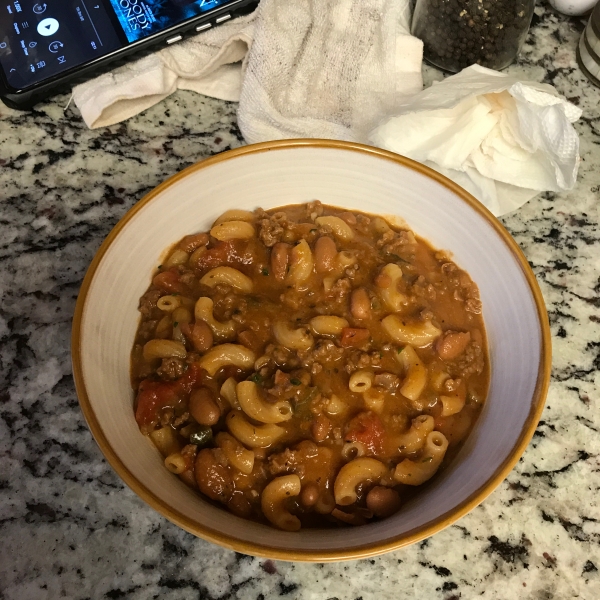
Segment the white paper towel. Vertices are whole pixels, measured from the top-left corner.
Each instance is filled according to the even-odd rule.
[[[572,124],[581,116],[581,110],[561,97],[552,86],[531,82],[522,82],[514,77],[475,65],[434,85],[409,99],[370,133],[370,142],[429,165],[466,188],[496,215],[501,215],[516,209],[541,191],[559,191],[572,189],[575,185],[579,163],[579,139]]]

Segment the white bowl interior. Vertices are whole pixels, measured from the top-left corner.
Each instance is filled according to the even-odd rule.
[[[293,147],[237,156],[188,173],[148,202],[121,230],[102,258],[90,287],[83,313],[80,336],[82,373],[91,407],[111,447],[134,477],[154,495],[200,526],[244,542],[263,544],[275,549],[305,552],[341,551],[394,540],[453,510],[485,485],[514,449],[530,414],[540,361],[542,334],[534,297],[516,257],[484,216],[440,183],[411,168],[376,155],[328,147]],[[140,433],[134,419],[129,375],[130,351],[139,320],[138,301],[149,285],[151,274],[167,248],[186,234],[208,229],[215,218],[227,209],[283,206],[312,200],[376,214],[400,216],[416,233],[437,248],[451,251],[456,262],[469,273],[480,289],[492,366],[491,387],[484,411],[457,460],[421,494],[394,517],[365,527],[328,530],[327,535],[311,529],[291,534],[239,519],[205,502],[165,469],[158,453]]]

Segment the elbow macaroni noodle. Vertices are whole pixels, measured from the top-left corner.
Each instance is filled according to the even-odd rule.
[[[407,303],[407,298],[405,294],[401,293],[398,287],[402,280],[403,274],[401,268],[393,263],[389,263],[383,268],[378,279],[380,289],[379,293],[387,308],[393,312],[400,312]]]
[[[196,302],[194,310],[194,313],[196,321],[203,321],[207,323],[217,338],[222,339],[228,339],[235,335],[235,323],[232,319],[226,322],[220,322],[215,319],[213,313],[213,309],[214,305],[213,300],[207,297],[200,297]]]
[[[349,383],[349,388],[351,392],[359,393],[363,393],[368,391],[371,387],[373,382],[374,377],[374,373],[372,371],[364,370],[360,370],[355,372],[350,376]]]
[[[215,225],[210,232],[211,236],[218,240],[223,241],[236,240],[234,239],[246,240],[255,236],[255,231],[253,226],[247,222],[239,220],[231,220]]]
[[[251,279],[236,269],[227,266],[223,266],[212,269],[200,279],[200,283],[212,288],[219,284],[228,285],[242,293],[251,293],[253,288],[253,283]]]
[[[263,512],[269,521],[277,527],[286,531],[296,531],[300,529],[301,523],[297,516],[291,514],[285,507],[285,501],[289,498],[299,495],[301,488],[301,482],[299,476],[294,474],[279,477],[271,481],[264,489],[261,499],[261,504]]]
[[[448,446],[448,442],[446,438],[441,432],[433,431],[426,438],[421,459],[417,461],[405,459],[396,466],[394,473],[394,479],[398,482],[406,485],[417,486],[422,484],[433,476],[437,471],[446,452]]]
[[[354,233],[352,229],[345,221],[338,217],[334,216],[316,217],[315,222],[319,225],[329,227],[332,231],[335,237],[343,241],[351,241],[354,237]]]
[[[251,448],[268,448],[285,434],[285,430],[280,426],[272,424],[254,425],[247,420],[238,412],[230,412],[227,418],[227,426],[231,434],[243,444]]]
[[[419,399],[426,386],[428,373],[426,369],[413,348],[408,344],[404,349],[397,354],[397,358],[404,368],[406,377],[400,389],[400,394],[416,403]]]
[[[311,328],[316,335],[322,335],[339,336],[344,328],[349,326],[349,322],[345,319],[340,317],[329,315],[323,315],[312,318],[310,321]]]
[[[423,322],[414,322],[407,324],[399,317],[395,315],[389,315],[382,320],[382,324],[384,329],[392,339],[394,341],[399,343],[410,344],[417,347],[423,347],[433,342],[442,333],[440,329],[433,325],[430,320]]]
[[[212,348],[198,362],[199,366],[207,371],[209,375],[213,376],[222,368],[226,366],[234,366],[247,371],[251,369],[255,360],[255,356],[253,352],[247,348],[241,345],[231,344],[222,344]]]
[[[303,238],[291,251],[291,262],[287,279],[287,281],[295,285],[305,282],[312,274],[314,263],[311,249],[307,242]]]
[[[339,472],[335,480],[334,489],[334,495],[336,503],[341,506],[346,506],[352,504],[356,501],[357,497],[356,487],[360,484],[369,481],[374,482],[378,482],[389,473],[386,466],[378,460],[367,457],[360,457],[353,460],[342,467]]]
[[[296,350],[308,350],[313,346],[314,342],[313,338],[305,327],[294,329],[292,329],[288,323],[281,321],[276,321],[273,325],[273,334],[278,343],[289,349]]]
[[[269,403],[263,400],[260,396],[256,383],[249,381],[244,381],[237,384],[236,394],[240,406],[245,413],[253,419],[261,423],[278,423],[292,419],[292,410],[290,405],[287,401],[282,401],[275,403]]]
[[[477,289],[465,273],[406,229],[394,229],[382,218],[322,206],[319,202],[269,211],[229,210],[216,220],[209,232],[191,234],[167,252],[139,306],[143,315],[132,353],[132,381],[136,391],[135,416],[141,430],[157,448],[165,468],[193,488],[237,514],[293,533],[303,527],[352,526],[396,511],[411,489],[429,480],[454,457],[479,414],[489,381],[489,368]],[[385,505],[372,510],[374,499]]]

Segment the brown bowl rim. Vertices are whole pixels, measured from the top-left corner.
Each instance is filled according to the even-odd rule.
[[[245,146],[218,154],[196,163],[173,175],[144,196],[116,224],[97,251],[87,271],[81,286],[73,318],[71,349],[74,381],[81,409],[92,434],[105,457],[124,482],[149,505],[169,520],[190,533],[226,548],[245,554],[274,559],[293,561],[328,562],[367,558],[402,548],[431,536],[455,522],[482,502],[507,476],[522,455],[533,435],[542,413],[549,385],[551,369],[551,336],[548,317],[542,294],[533,272],[520,247],[495,216],[468,192],[452,181],[428,167],[403,156],[381,149],[356,143],[322,139],[296,139],[267,142]],[[270,151],[287,150],[300,147],[338,149],[366,154],[395,162],[433,179],[454,193],[488,221],[516,258],[526,279],[535,301],[541,332],[541,352],[537,379],[529,414],[519,438],[502,464],[482,486],[456,507],[424,525],[408,532],[400,538],[382,543],[374,543],[347,549],[308,551],[296,549],[283,550],[261,543],[242,541],[200,525],[159,499],[130,472],[111,447],[97,419],[86,390],[81,363],[81,325],[90,286],[98,267],[111,244],[125,226],[141,209],[174,183],[196,171],[240,156]]]

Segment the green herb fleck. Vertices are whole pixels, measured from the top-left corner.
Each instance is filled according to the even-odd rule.
[[[297,386],[301,385],[302,382],[299,379],[295,378],[291,378],[290,381],[291,384]]]
[[[267,268],[263,268],[261,271],[262,275],[264,276],[268,276],[269,274],[269,270]]]
[[[311,228],[310,233],[315,233],[319,230],[317,229],[312,229]]]
[[[159,264],[157,268],[160,269],[164,266],[161,264],[160,266]]]
[[[296,399],[294,405],[294,412],[298,413],[309,407],[310,402],[317,396],[318,391],[318,387],[312,387],[307,389],[307,393],[304,397],[300,399]],[[312,413],[308,410],[307,415],[308,417],[312,418]]]
[[[173,325],[173,327],[177,327],[179,323],[178,322],[174,322]]]
[[[258,385],[260,385],[262,384],[264,380],[262,376],[258,373],[255,373],[248,379]]]
[[[213,435],[211,427],[203,427],[198,431],[191,434],[189,439],[190,443],[199,446],[206,446],[212,441]]]
[[[399,348],[397,351],[397,354],[401,354],[404,349],[404,347],[401,347],[403,348]]]
[[[174,292],[170,295],[173,296],[179,296],[180,294],[181,293]]]
[[[381,304],[375,299],[374,298],[371,302],[371,308],[376,311],[381,309]]]
[[[428,457],[423,458],[421,462],[426,463],[428,463],[432,461],[434,459],[430,456]]]

